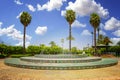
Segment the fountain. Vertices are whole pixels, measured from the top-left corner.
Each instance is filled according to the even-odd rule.
[[[13,58],[9,58],[5,59],[4,63],[9,66],[24,68],[34,69],[47,70],[72,70],[87,69],[101,68],[115,65],[119,62],[115,59],[107,58],[102,59],[101,57],[93,57],[87,56],[85,52],[84,51],[81,55],[73,54],[66,54],[48,55],[42,54],[36,55],[29,57]]]

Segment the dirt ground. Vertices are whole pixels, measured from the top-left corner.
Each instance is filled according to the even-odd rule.
[[[4,65],[4,59],[0,59],[0,80],[120,80],[120,58],[118,58],[119,62],[117,65],[110,67],[95,69],[78,70],[39,70],[27,69],[12,67]]]

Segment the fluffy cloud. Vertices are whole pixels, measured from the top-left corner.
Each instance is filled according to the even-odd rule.
[[[116,45],[119,40],[120,42],[120,38],[111,38],[111,41],[114,43],[111,45]]]
[[[83,33],[82,31],[81,35],[90,36],[91,34],[91,32],[87,30],[83,30]]]
[[[20,43],[15,44],[15,46],[23,46],[23,41],[18,42]],[[30,44],[30,43],[28,40],[25,44],[27,48]]]
[[[14,45],[18,46],[22,46],[23,41],[22,43],[23,39],[23,34],[21,32],[14,28],[15,25],[10,25],[10,26],[6,28],[1,28],[0,26],[0,36],[5,35],[6,35],[14,40],[18,40],[20,42]],[[31,44],[30,43],[29,41],[30,41],[32,37],[28,35],[26,35],[26,47]]]
[[[8,26],[10,27],[4,28],[0,28],[0,36],[5,35],[6,35],[14,40],[18,40],[20,43],[23,39],[23,34],[21,32],[14,28],[15,25],[14,24],[12,25]],[[26,35],[26,41],[30,41],[32,37],[28,35]]]
[[[65,10],[61,10],[61,16],[65,16],[66,12]]]
[[[102,30],[101,29],[99,33],[103,35],[106,35],[106,33]]]
[[[37,4],[37,9],[38,11],[43,10],[42,6],[39,4]]]
[[[120,21],[113,17],[110,17],[112,18],[108,20],[105,24],[105,25],[104,29],[107,30],[112,30],[116,29],[120,27]]]
[[[35,12],[36,10],[37,9],[32,6],[34,5],[28,4],[26,5],[30,11]]]
[[[19,15],[16,16],[17,19],[21,16],[22,12],[20,12]]]
[[[14,0],[15,3],[19,5],[23,5],[22,1],[21,3],[20,0]]]
[[[76,19],[72,25],[72,27],[86,27],[86,24],[83,24],[81,23],[77,20]]]
[[[115,30],[117,31],[113,32],[114,35],[118,37],[120,37],[120,30]]]
[[[0,23],[0,27],[1,27],[3,23],[1,21]]]
[[[43,26],[43,27],[38,26],[35,31],[36,34],[41,35],[45,34],[47,31],[47,26]]]
[[[67,1],[65,0],[51,0],[49,1],[45,4],[41,6],[40,4],[37,4],[37,9],[40,10],[44,10],[51,11],[55,9],[59,10],[63,4],[63,2]]]
[[[105,18],[108,17],[109,13],[107,9],[105,9],[99,4],[98,4],[93,0],[76,0],[74,3],[72,2],[67,3],[69,4],[66,8],[67,10],[70,9],[74,10],[78,15],[83,16],[87,16],[94,12],[98,13],[101,17]]]

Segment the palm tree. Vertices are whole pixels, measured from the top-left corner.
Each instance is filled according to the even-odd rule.
[[[90,21],[89,21],[92,26],[93,26],[94,30],[94,42],[95,54],[97,50],[96,45],[96,30],[98,27],[100,23],[100,18],[98,14],[94,13],[93,12],[90,16]]]
[[[98,26],[97,30],[98,34],[98,45],[99,43],[99,34],[100,28]]]
[[[64,39],[62,37],[61,41],[62,45],[62,49],[64,44]]]
[[[72,38],[71,33],[71,26],[74,21],[75,21],[76,17],[76,15],[74,11],[72,10],[67,10],[65,16],[65,18],[69,24],[69,51],[71,51],[71,36]]]
[[[26,35],[25,37],[26,32],[26,28],[31,22],[32,17],[31,16],[28,12],[23,12],[20,17],[20,22],[23,24],[24,28],[23,43],[23,53],[25,53],[25,39]]]
[[[92,38],[92,47],[93,45],[93,32],[91,32]]]
[[[104,40],[105,36],[101,34],[99,36],[99,44],[104,44]]]
[[[106,51],[108,51],[108,46],[111,42],[112,43],[109,38],[109,37],[106,36],[103,41],[103,42],[106,46]]]

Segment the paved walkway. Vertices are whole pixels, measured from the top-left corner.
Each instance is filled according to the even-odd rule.
[[[118,65],[117,65],[110,67],[95,69],[78,70],[37,70],[27,69],[12,67],[4,65],[4,60],[1,60],[0,58],[0,80],[120,80],[120,58],[118,58],[119,62]]]

